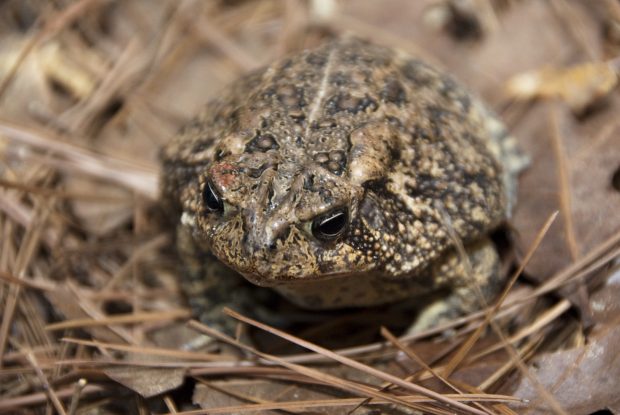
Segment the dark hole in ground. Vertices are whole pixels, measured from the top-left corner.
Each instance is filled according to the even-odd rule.
[[[125,301],[121,300],[109,300],[104,303],[103,307],[105,312],[110,315],[119,314],[125,314],[132,313],[133,309],[132,305]]]
[[[48,79],[48,83],[52,91],[56,94],[61,98],[71,101],[75,99],[72,93],[67,86],[60,81],[54,78]]]
[[[464,41],[473,40],[479,40],[483,34],[483,30],[478,16],[476,16],[468,10],[461,9],[453,4],[450,5],[451,20],[446,24],[445,30],[456,40]]]
[[[124,104],[124,100],[121,98],[114,98],[116,99],[112,99],[108,105],[104,110],[101,115],[102,119],[106,121],[111,119],[122,109]]]
[[[124,106],[125,102],[123,98],[118,97],[114,97],[108,102],[107,106],[103,107],[101,111],[98,115],[92,122],[88,129],[90,135],[95,136],[99,133],[101,129],[121,111]]]
[[[611,183],[614,190],[620,192],[620,166],[618,166],[615,170],[612,175]]]
[[[290,316],[295,321],[285,327],[278,327],[289,333],[327,348],[336,349],[358,346],[370,343],[386,341],[380,334],[381,327],[385,327],[397,336],[403,335],[415,321],[415,317],[427,302],[431,302],[437,297],[430,296],[426,298],[416,297],[391,304],[380,306],[342,309],[336,310],[305,310],[291,304],[283,298],[276,304],[269,304],[282,315]],[[259,349],[274,354],[290,354],[308,352],[305,349],[263,331],[256,329],[250,332]],[[439,297],[447,293],[438,293]]]

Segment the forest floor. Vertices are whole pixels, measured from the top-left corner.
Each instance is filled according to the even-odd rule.
[[[0,2],[0,413],[48,414],[237,413],[476,413],[480,414],[539,413],[575,414],[620,413],[620,300],[620,95],[616,86],[620,57],[620,3],[614,0],[587,2],[576,0],[386,0],[312,0],[214,1],[10,0]],[[158,200],[158,150],[227,83],[286,54],[316,45],[328,38],[349,33],[414,54],[452,74],[487,103],[500,116],[532,161],[521,177],[517,207],[500,240],[506,278],[514,283],[487,309],[426,332],[401,336],[409,317],[392,309],[333,312],[288,334],[230,312],[255,343],[227,337],[193,320],[181,292],[172,230],[166,226]]]

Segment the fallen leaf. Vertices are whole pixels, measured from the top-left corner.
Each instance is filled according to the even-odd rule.
[[[61,314],[68,320],[86,318],[93,318],[81,307],[75,292],[65,287],[60,287],[55,290],[45,292],[45,296],[57,312]],[[115,332],[110,327],[103,326],[101,327],[91,327],[83,329],[89,333],[95,338],[99,340],[116,343],[124,341],[121,335]]]
[[[614,95],[610,98],[608,107],[582,120],[577,120],[566,107],[556,102],[540,102],[533,106],[513,129],[513,134],[519,138],[525,151],[532,159],[531,166],[521,175],[517,208],[512,221],[520,236],[519,248],[525,252],[535,238],[544,221],[552,212],[559,210],[560,214],[526,269],[532,278],[542,281],[594,248],[620,230],[620,216],[617,211],[620,204],[620,190],[614,187],[613,178],[620,167],[620,123],[617,118],[620,97]]]
[[[566,412],[574,415],[594,413],[599,410],[618,408],[620,404],[620,356],[617,346],[620,342],[620,309],[617,304],[617,296],[620,291],[620,273],[617,273],[598,294],[596,299],[591,302],[591,307],[596,310],[605,310],[603,319],[600,312],[598,316],[599,324],[595,327],[588,344],[582,347],[559,351],[537,358],[530,370],[545,389],[551,393]],[[540,395],[537,388],[524,376],[513,395],[528,400],[528,413],[537,414],[550,414],[551,409]],[[607,290],[616,295],[606,295]]]
[[[564,68],[548,67],[515,75],[507,83],[507,91],[513,97],[520,100],[529,100],[535,98],[559,98],[565,101],[575,113],[582,113],[593,104],[608,95],[617,85],[617,76],[615,68],[611,64],[604,62],[591,62]]]
[[[68,201],[71,205],[72,211],[85,229],[98,236],[103,236],[116,229],[129,221],[134,213],[132,207],[132,196],[127,190],[123,189],[116,185],[101,181],[96,184],[96,195],[101,197],[101,199],[88,198],[72,199]],[[93,194],[94,187],[92,178],[87,178],[75,175],[67,175],[65,182],[65,188],[68,192],[72,192],[78,194]]]
[[[185,373],[185,369],[181,368],[150,368],[129,366],[127,367],[120,367],[106,368],[104,371],[110,378],[136,392],[145,398],[147,398],[169,391],[178,387],[183,383]]]

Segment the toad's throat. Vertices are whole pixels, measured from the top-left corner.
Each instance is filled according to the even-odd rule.
[[[350,274],[343,278],[336,277],[321,279],[305,280],[302,284],[298,279],[272,287],[293,303],[304,308],[315,309],[332,309],[346,307],[364,307],[385,304],[410,298],[432,290],[432,287],[417,279],[386,280],[376,273],[368,272],[369,273]]]

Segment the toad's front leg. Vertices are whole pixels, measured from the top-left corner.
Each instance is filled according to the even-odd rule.
[[[227,334],[231,335],[235,333],[236,321],[223,313],[223,309],[227,307],[249,317],[265,320],[274,325],[278,325],[279,321],[274,318],[274,314],[265,310],[274,301],[275,293],[268,289],[252,285],[237,273],[226,266],[213,255],[196,244],[189,230],[183,226],[179,226],[177,230],[177,250],[181,260],[181,284],[193,314],[200,321]]]

